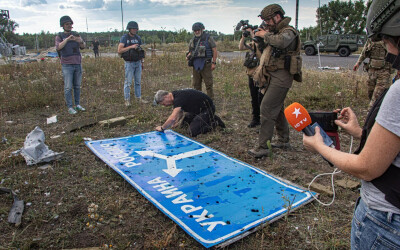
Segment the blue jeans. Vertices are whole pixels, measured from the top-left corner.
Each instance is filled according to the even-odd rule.
[[[140,98],[141,96],[141,75],[142,71],[141,62],[140,60],[136,62],[130,61],[125,61],[125,73],[124,92],[124,96],[125,100],[130,100],[130,87],[133,79],[134,81],[135,98]]]
[[[385,212],[368,208],[361,198],[356,206],[352,222],[351,235],[351,249],[358,249],[362,250],[367,249],[400,249],[400,214],[396,214]]]
[[[79,105],[80,103],[80,90],[82,78],[82,68],[81,64],[62,64],[62,69],[64,80],[64,92],[66,104],[68,108],[72,108],[73,107],[72,98],[72,89],[74,93],[74,97],[75,105]]]

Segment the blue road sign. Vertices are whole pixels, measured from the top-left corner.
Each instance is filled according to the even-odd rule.
[[[228,240],[232,241],[241,237],[240,235],[261,224],[273,221],[282,216],[287,210],[292,210],[309,202],[313,199],[309,192],[279,179],[265,172],[183,136],[169,129],[166,133],[152,132],[120,138],[99,140],[86,142],[87,146],[100,158],[118,173],[150,201],[185,230],[189,234],[204,246],[209,247],[220,244]]]

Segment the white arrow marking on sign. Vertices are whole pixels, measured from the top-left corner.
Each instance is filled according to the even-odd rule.
[[[180,160],[181,159],[190,157],[212,151],[208,148],[203,148],[201,149],[186,152],[176,155],[171,156],[167,156],[156,153],[152,151],[136,151],[136,154],[137,153],[143,157],[148,156],[152,157],[156,157],[167,161],[167,169],[163,169],[163,171],[173,177],[177,176],[182,169],[177,169],[176,166],[176,160]]]

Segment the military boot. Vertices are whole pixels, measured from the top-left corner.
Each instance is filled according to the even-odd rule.
[[[271,154],[270,150],[265,148],[260,147],[256,147],[258,148],[250,149],[248,152],[248,153],[256,158],[261,158],[265,156],[269,156]]]
[[[252,119],[252,120],[248,125],[249,128],[253,128],[259,125],[260,125],[260,120],[255,118]]]
[[[278,148],[286,150],[287,149],[291,149],[291,144],[288,142],[278,142],[276,143],[271,143],[272,148]]]

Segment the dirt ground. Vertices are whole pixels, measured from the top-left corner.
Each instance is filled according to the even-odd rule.
[[[84,138],[98,139],[113,138],[153,131],[155,127],[163,122],[171,110],[167,108],[155,107],[148,104],[134,103],[129,109],[122,104],[122,85],[117,88],[99,89],[107,100],[107,95],[117,96],[121,95],[121,99],[106,101],[101,105],[87,105],[88,111],[72,116],[67,113],[63,104],[36,108],[21,112],[9,112],[1,114],[1,137],[7,139],[0,144],[0,186],[13,189],[26,204],[20,228],[7,223],[8,212],[12,204],[12,199],[7,195],[0,195],[0,249],[62,249],[96,247],[120,249],[157,248],[170,248],[201,249],[203,247],[154,206],[120,176],[101,161],[84,145]],[[291,128],[290,133],[292,149],[287,150],[274,149],[272,158],[254,159],[247,151],[257,145],[258,128],[247,128],[251,118],[249,98],[245,96],[243,102],[228,102],[220,97],[224,90],[218,87],[216,91],[216,101],[217,111],[228,127],[208,134],[198,136],[196,140],[214,149],[301,186],[306,187],[317,174],[334,171],[319,155],[307,152],[302,145],[302,134]],[[358,189],[343,188],[335,185],[335,202],[330,206],[323,206],[315,201],[295,211],[275,222],[226,247],[231,249],[348,249],[350,245],[350,225],[354,203],[359,194]],[[65,153],[60,160],[50,163],[50,167],[40,169],[47,164],[27,166],[22,156],[11,157],[11,152],[22,147],[26,136],[36,126],[42,128],[46,137],[46,143],[53,151]],[[69,133],[70,126],[88,119],[96,119],[105,114],[106,118],[134,115],[125,125],[112,128],[106,128],[96,125],[85,127]],[[342,151],[349,151],[350,139],[346,134],[340,133]],[[331,181],[330,177],[323,177],[315,181],[329,188]],[[349,179],[359,182],[343,172],[335,176],[335,180]],[[144,88],[143,94],[148,101],[152,100],[153,90]],[[321,193],[320,199],[328,204],[332,200],[332,196]],[[58,123],[46,124],[46,118],[57,115]],[[85,90],[86,97],[96,90],[96,86]],[[92,204],[98,205],[95,212],[88,212]],[[186,131],[180,128],[175,131],[189,137]]]

